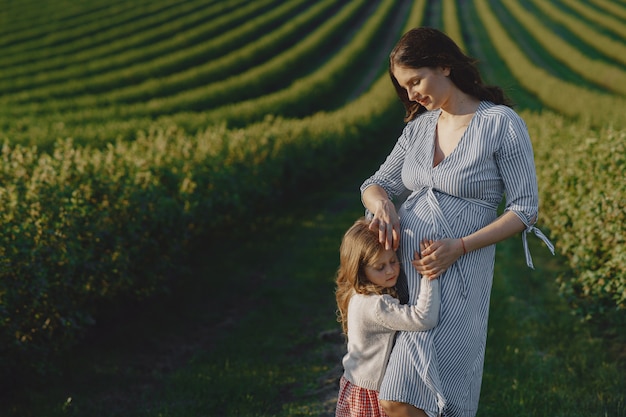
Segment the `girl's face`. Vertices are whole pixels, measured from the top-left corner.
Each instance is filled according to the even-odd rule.
[[[400,264],[395,252],[391,249],[380,251],[380,253],[373,261],[373,262],[365,266],[364,271],[367,279],[372,283],[379,286],[387,288],[395,286],[400,272]]]
[[[428,110],[438,109],[444,107],[450,95],[452,85],[454,85],[448,77],[451,69],[442,67],[433,68],[425,67],[415,69],[395,65],[393,70],[393,74],[400,86],[406,90],[410,101],[417,102]]]

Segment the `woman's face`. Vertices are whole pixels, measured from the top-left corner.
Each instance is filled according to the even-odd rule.
[[[400,264],[396,254],[393,250],[390,249],[381,251],[374,261],[368,265],[365,266],[364,271],[367,279],[372,283],[379,286],[388,288],[395,286],[400,272]]]
[[[450,69],[441,67],[434,68],[424,67],[415,69],[395,65],[393,70],[393,74],[400,86],[406,90],[410,101],[417,102],[428,110],[443,108],[447,102],[453,85],[454,85],[448,77],[450,73]]]

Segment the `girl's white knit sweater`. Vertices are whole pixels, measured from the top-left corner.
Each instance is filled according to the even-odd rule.
[[[343,357],[344,376],[352,383],[360,387],[373,390],[378,390],[383,378],[387,361],[391,351],[396,331],[421,331],[428,330],[436,326],[439,320],[440,300],[440,284],[438,279],[432,280],[421,278],[420,293],[417,305],[401,305],[398,300],[389,295],[370,295],[354,294],[350,300],[348,310],[348,337],[347,354]]]

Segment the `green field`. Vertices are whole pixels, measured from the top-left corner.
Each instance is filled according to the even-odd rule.
[[[533,250],[537,272],[523,269],[517,239],[500,245],[481,415],[626,416],[624,330],[626,326],[626,112],[626,2],[601,0],[479,0],[472,2],[409,0],[256,0],[138,0],[134,1],[0,0],[0,207],[0,376],[0,415],[30,416],[53,415],[190,415],[322,415],[335,389],[333,372],[338,360],[318,334],[335,329],[332,280],[340,234],[361,211],[357,185],[381,162],[401,131],[403,113],[386,74],[387,54],[404,31],[419,25],[441,27],[477,59],[486,82],[503,86],[529,127],[534,146],[540,192],[540,226],[556,245],[557,257],[543,256],[540,245]],[[281,230],[282,239],[271,234],[272,226]],[[245,261],[232,257],[239,250]]]

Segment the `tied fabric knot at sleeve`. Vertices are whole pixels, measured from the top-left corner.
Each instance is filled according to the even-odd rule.
[[[554,246],[541,230],[533,225],[527,225],[527,227],[522,233],[522,239],[526,260],[527,266],[534,270],[532,259],[528,245],[527,237],[528,233],[534,233],[538,238],[544,242],[552,254],[553,256],[555,253]]]

